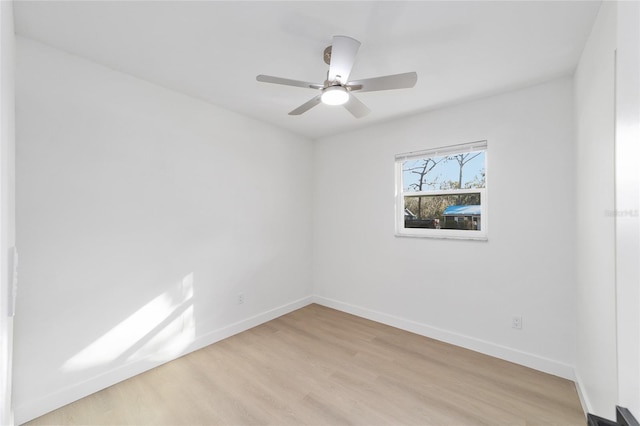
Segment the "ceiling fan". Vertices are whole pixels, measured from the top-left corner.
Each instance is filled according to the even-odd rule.
[[[300,115],[322,102],[328,105],[343,105],[354,117],[359,118],[363,117],[370,113],[370,109],[355,97],[353,92],[366,92],[406,88],[411,88],[416,84],[417,78],[416,72],[411,72],[358,80],[348,80],[359,48],[362,43],[350,37],[337,35],[333,37],[332,45],[326,48],[324,52],[324,62],[329,65],[326,81],[322,84],[264,75],[256,76],[257,81],[319,90],[321,92],[310,100],[290,112],[289,115]]]

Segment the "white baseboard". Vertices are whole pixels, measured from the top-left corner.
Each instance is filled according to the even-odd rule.
[[[179,353],[173,354],[171,358],[159,361],[150,357],[126,364],[112,370],[79,383],[75,383],[46,396],[14,408],[15,423],[19,425],[89,395],[175,359],[214,343],[237,334],[313,303],[313,296],[306,297],[228,325],[199,336]]]
[[[320,296],[314,296],[312,302],[328,307],[404,330],[488,355],[570,380],[575,382],[575,371],[573,366],[543,357],[483,340],[435,327],[425,324],[346,303]]]
[[[583,383],[578,373],[576,372],[575,384],[579,399],[584,413],[586,418],[588,413],[593,413],[592,407],[590,402],[585,391]]]

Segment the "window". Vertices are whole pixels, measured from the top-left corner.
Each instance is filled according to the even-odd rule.
[[[396,235],[446,238],[487,239],[487,166],[487,141],[471,143],[396,155]]]

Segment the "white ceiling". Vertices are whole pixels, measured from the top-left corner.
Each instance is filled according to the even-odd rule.
[[[600,1],[505,2],[485,1],[366,2],[352,1],[247,2],[243,1],[139,1],[19,1],[14,6],[16,33],[157,84],[315,139],[320,137],[352,130],[378,122],[537,83],[556,77],[573,73],[599,7]],[[412,89],[362,93],[358,96],[373,112],[367,117],[356,119],[343,108],[319,105],[301,116],[289,116],[288,112],[315,96],[314,90],[256,82],[256,74],[264,74],[322,83],[326,76],[327,67],[322,58],[323,49],[330,44],[333,35],[348,35],[363,42],[350,79],[357,79],[414,71],[418,73],[418,84]]]

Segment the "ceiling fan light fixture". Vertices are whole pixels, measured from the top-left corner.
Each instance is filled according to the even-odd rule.
[[[339,86],[331,86],[324,89],[321,96],[321,100],[324,104],[329,105],[342,105],[346,103],[349,99],[349,94],[346,88]]]

